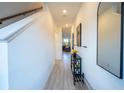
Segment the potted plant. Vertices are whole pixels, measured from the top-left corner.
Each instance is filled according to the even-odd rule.
[[[72,50],[73,57],[76,58],[76,56],[78,52],[77,50]]]

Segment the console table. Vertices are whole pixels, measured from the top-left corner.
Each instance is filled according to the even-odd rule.
[[[81,72],[81,57],[78,55],[77,54],[75,58],[73,54],[71,56],[71,69],[73,76],[73,82],[75,86],[75,82],[82,82],[83,85],[84,83],[84,73]]]

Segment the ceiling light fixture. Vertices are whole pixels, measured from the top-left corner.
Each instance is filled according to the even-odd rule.
[[[62,12],[64,14],[68,13],[66,12],[68,11],[64,9]]]
[[[65,26],[68,27],[70,25],[66,24]]]

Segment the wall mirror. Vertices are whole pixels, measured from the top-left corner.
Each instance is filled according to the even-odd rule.
[[[123,3],[117,2],[102,2],[104,3],[99,3],[97,14],[98,27],[97,36],[97,65],[101,67],[107,71],[121,79],[122,79],[123,62],[123,21],[122,23],[123,19]]]

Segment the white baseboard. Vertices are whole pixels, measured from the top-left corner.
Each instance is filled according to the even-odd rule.
[[[84,78],[84,81],[88,89],[89,90],[93,90],[93,89],[87,80],[85,76]]]

